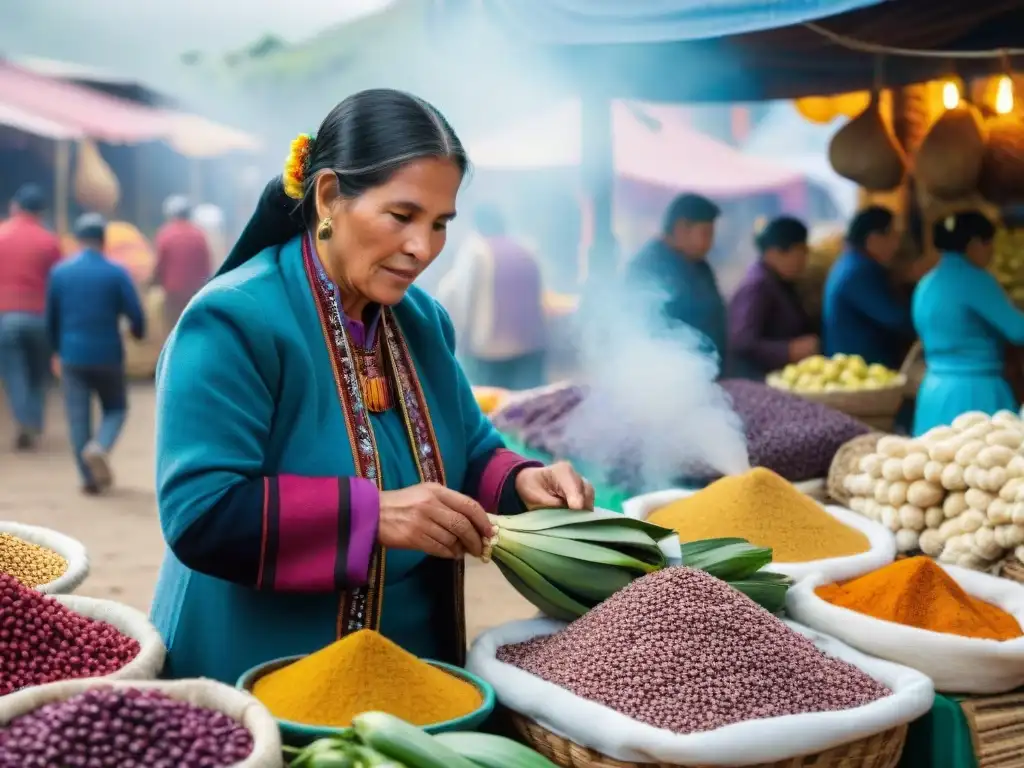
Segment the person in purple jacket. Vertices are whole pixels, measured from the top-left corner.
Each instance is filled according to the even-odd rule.
[[[728,310],[730,362],[729,375],[733,377],[763,380],[768,373],[818,353],[820,345],[814,324],[799,299],[794,282],[805,271],[808,255],[808,230],[802,222],[790,216],[782,216],[771,221],[755,239],[761,257],[749,270],[730,302]]]

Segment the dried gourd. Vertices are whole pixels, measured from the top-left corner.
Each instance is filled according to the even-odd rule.
[[[991,202],[999,204],[1015,203],[1024,200],[1024,123],[1019,116],[1010,114],[991,117],[986,122],[988,136],[979,181],[979,191]]]
[[[102,157],[95,143],[89,140],[84,140],[79,144],[73,183],[75,198],[81,207],[107,215],[113,215],[116,211],[120,197],[120,187],[114,172]]]
[[[897,188],[904,178],[906,167],[906,158],[892,130],[881,113],[877,92],[866,109],[840,129],[833,137],[829,146],[829,158],[831,166],[839,175],[852,181],[869,191],[887,191]]]
[[[986,128],[978,109],[972,105],[964,103],[943,113],[934,123],[920,145],[915,155],[914,172],[915,179],[932,196],[943,200],[955,199],[969,195],[976,189],[981,172],[986,150]]]

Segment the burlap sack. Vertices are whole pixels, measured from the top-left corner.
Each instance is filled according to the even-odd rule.
[[[225,713],[241,723],[252,734],[254,741],[253,751],[247,759],[229,768],[282,768],[283,764],[281,744],[278,726],[270,712],[250,694],[211,680],[202,679],[175,681],[114,681],[93,679],[62,682],[26,689],[0,699],[0,728],[6,727],[14,718],[29,713],[46,704],[64,700],[93,688],[101,686],[144,690],[155,689],[172,698]]]
[[[0,520],[0,532],[11,534],[28,542],[50,549],[64,558],[68,565],[67,569],[63,575],[50,583],[38,586],[37,590],[46,594],[68,594],[77,589],[89,574],[89,562],[86,549],[80,542],[66,535],[50,529],[13,522]]]

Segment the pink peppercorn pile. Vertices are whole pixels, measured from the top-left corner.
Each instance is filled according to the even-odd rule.
[[[727,584],[699,570],[677,567],[650,574],[631,584],[558,633],[499,648],[498,659],[643,723],[682,734],[705,731],[748,720],[859,707],[891,694],[889,689],[849,663],[824,655],[813,643]]]
[[[221,768],[241,762],[251,754],[254,740],[248,730],[226,714],[171,698],[155,690],[119,689],[100,687],[62,701],[47,704],[32,712],[14,719],[0,734],[0,768],[109,768]]]
[[[31,686],[64,680],[108,675],[122,668],[140,652],[139,643],[134,639],[123,635],[112,626],[77,614],[53,599],[26,587],[7,574],[0,574],[0,696]]]

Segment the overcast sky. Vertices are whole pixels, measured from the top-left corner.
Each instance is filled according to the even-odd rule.
[[[175,65],[181,53],[189,50],[218,51],[235,48],[270,32],[290,40],[308,38],[329,26],[388,5],[391,0],[173,0],[0,0],[0,54],[57,58],[85,64],[115,68],[128,75],[135,68],[137,74]]]

